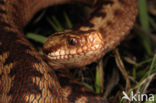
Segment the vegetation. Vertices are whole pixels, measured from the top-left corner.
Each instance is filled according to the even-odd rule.
[[[102,94],[103,97],[108,99],[112,103],[124,103],[128,103],[128,101],[121,99],[123,95],[123,90],[130,95],[132,91],[136,94],[140,93],[141,94],[148,94],[148,97],[151,93],[155,96],[155,100],[151,102],[152,101],[145,101],[145,97],[143,103],[156,103],[156,9],[155,4],[156,6],[156,0],[138,0],[139,8],[139,13],[134,28],[131,32],[129,36],[114,50],[106,54],[102,59],[97,61],[97,62],[87,66],[80,69],[71,69],[71,73],[73,77],[81,82],[87,87],[99,94]],[[80,5],[76,5],[72,4],[71,5],[67,4],[68,5],[57,6],[49,8],[40,12],[25,29],[27,37],[32,41],[39,51],[43,51],[40,48],[46,38],[51,34],[57,31],[63,31],[64,29],[71,28],[79,22],[83,21],[85,17],[87,17],[87,13],[88,7]],[[140,101],[135,101],[134,103],[140,103]]]

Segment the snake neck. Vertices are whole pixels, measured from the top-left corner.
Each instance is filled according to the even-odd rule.
[[[110,50],[111,50],[117,46],[126,36],[130,31],[133,26],[136,19],[137,12],[137,5],[136,0],[99,0],[95,5],[95,7],[97,7],[91,15],[90,19],[89,20],[86,24],[83,25],[77,30],[82,31],[95,30],[100,32],[103,37],[103,41],[105,46],[103,47],[105,48],[104,51],[105,53]]]

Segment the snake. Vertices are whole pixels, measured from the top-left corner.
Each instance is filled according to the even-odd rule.
[[[100,58],[120,44],[121,41],[125,39],[125,38],[132,28],[136,19],[137,13],[137,0],[0,0],[0,103],[108,103],[107,100],[94,93],[85,87],[80,83],[68,76],[62,73],[56,72],[58,69],[63,71],[69,68],[80,67],[89,64],[94,61]],[[46,40],[43,46],[43,49],[45,56],[41,56],[31,43],[27,39],[24,34],[23,28],[27,25],[32,18],[38,11],[47,7],[55,5],[59,5],[72,2],[73,3],[81,3],[89,5],[94,9],[90,16],[85,22],[78,26],[72,29],[61,32],[57,32]]]

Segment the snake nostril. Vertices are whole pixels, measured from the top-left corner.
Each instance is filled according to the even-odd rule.
[[[68,44],[71,45],[76,45],[78,42],[76,38],[69,38],[68,40]]]

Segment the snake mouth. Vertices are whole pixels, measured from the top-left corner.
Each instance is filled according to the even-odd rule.
[[[102,45],[93,45],[95,46],[88,47],[86,46],[81,49],[82,48],[80,48],[76,50],[61,51],[49,53],[47,56],[49,56],[47,57],[53,60],[58,60],[69,59],[71,59],[69,58],[74,59],[74,57],[77,57],[75,58],[81,60],[80,57],[81,57],[82,58],[87,58],[93,55],[97,55],[95,54],[102,49]],[[83,57],[80,56],[85,56]]]
[[[104,51],[103,53],[104,47],[103,49],[102,45],[95,45],[90,48],[87,48],[87,50],[82,50],[82,51],[78,53],[79,52],[73,53],[75,52],[71,52],[69,51],[66,55],[66,53],[63,55],[61,55],[61,52],[55,53],[49,53],[47,56],[47,60],[48,64],[56,69],[60,69],[73,68],[77,68],[90,64],[98,59],[104,55]]]

